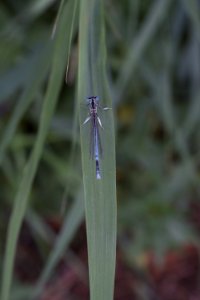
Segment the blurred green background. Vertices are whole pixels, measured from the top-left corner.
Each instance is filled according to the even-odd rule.
[[[152,256],[157,269],[162,264],[168,254],[172,252],[178,255],[187,246],[198,252],[200,221],[199,189],[200,141],[200,2],[196,0],[182,0],[178,1],[162,0],[134,0],[114,1],[105,1],[106,42],[107,40],[107,66],[115,116],[118,214],[118,260],[129,273],[141,283],[140,294],[134,280],[130,279],[130,285],[135,292],[127,296],[116,294],[116,299],[160,299],[165,300],[200,299],[200,293],[194,298],[190,298],[190,291],[185,297],[175,293],[171,296],[157,289],[156,275],[149,266]],[[53,116],[43,152],[32,187],[16,253],[14,279],[11,295],[12,299],[28,299],[31,288],[35,286],[42,271],[46,270],[45,284],[52,271],[50,267],[45,270],[45,264],[54,244],[56,234],[64,223],[67,229],[65,238],[61,237],[59,254],[54,253],[57,265],[62,252],[62,240],[66,242],[74,241],[75,245],[67,249],[64,261],[72,261],[78,270],[79,277],[87,278],[86,266],[80,260],[86,261],[86,245],[84,227],[82,181],[81,160],[76,109],[76,94],[78,39],[78,27],[75,21],[66,85],[64,76],[55,112]],[[0,230],[1,234],[0,255],[1,271],[4,254],[8,222],[25,165],[35,141],[37,135],[42,105],[49,77],[53,41],[51,39],[60,2],[51,0],[37,0],[21,1],[8,0],[0,2]],[[87,295],[76,294],[73,290],[67,299],[87,299]],[[43,295],[40,299],[65,299],[56,294],[53,298]],[[117,282],[123,289],[126,276],[120,268],[124,280]],[[198,266],[198,254],[194,264]],[[86,279],[82,280],[87,287]],[[193,284],[199,284],[193,279]]]

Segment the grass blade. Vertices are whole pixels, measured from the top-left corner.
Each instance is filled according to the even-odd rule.
[[[53,269],[56,265],[66,249],[75,233],[78,227],[83,219],[84,213],[84,208],[82,198],[80,195],[83,195],[80,192],[66,217],[61,231],[56,241],[56,243],[49,257],[45,267],[36,286],[34,290],[34,293],[31,299],[37,299],[38,296],[42,290],[43,287],[51,275]]]
[[[88,139],[87,130],[80,125],[81,140],[82,160],[86,218],[89,267],[90,293],[90,299],[94,300],[109,300],[113,299],[116,248],[116,195],[115,172],[115,144],[113,115],[111,110],[105,114],[107,118],[101,121],[105,124],[105,129],[102,136],[102,142],[104,154],[104,158],[101,162],[102,180],[96,180],[95,173],[95,162],[89,159]],[[104,101],[107,106],[111,107],[111,100],[106,73],[106,58],[104,24],[103,8],[102,1],[91,0],[85,0],[81,2],[80,19],[79,52],[78,89],[78,98],[81,103],[87,95],[99,95],[102,102]],[[80,122],[82,125],[82,113],[80,109]]]
[[[4,158],[5,152],[14,135],[15,132],[18,124],[24,114],[31,103],[33,99],[35,94],[39,89],[43,80],[47,73],[47,70],[49,66],[50,59],[52,52],[52,46],[53,45],[49,44],[43,50],[36,58],[36,62],[35,63],[26,87],[23,92],[21,97],[17,104],[9,122],[5,130],[2,138],[0,144],[0,166]],[[38,72],[39,68],[42,71]]]
[[[163,19],[167,12],[170,5],[171,0],[158,0],[153,3],[151,10],[144,23],[140,31],[130,46],[130,47],[124,62],[118,79],[116,83],[116,94],[115,99],[118,103],[124,93],[127,86],[132,77],[134,71],[150,40],[151,40],[157,29],[159,24]]]
[[[45,97],[44,104],[40,121],[39,131],[37,137],[31,156],[23,172],[21,183],[14,202],[14,206],[9,224],[5,253],[5,260],[4,264],[2,285],[1,300],[9,300],[10,289],[11,285],[13,265],[17,239],[18,237],[24,215],[26,210],[28,198],[32,184],[37,168],[42,151],[49,126],[55,107],[61,86],[66,65],[68,58],[72,35],[72,31],[74,19],[74,15],[77,5],[76,1],[70,0],[64,7],[58,23],[58,28],[55,40],[55,46],[52,65],[52,69],[49,83]]]

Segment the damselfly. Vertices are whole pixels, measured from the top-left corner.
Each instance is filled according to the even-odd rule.
[[[98,115],[98,108],[102,108],[99,105],[99,97],[95,96],[91,96],[86,99],[88,108],[89,110],[89,115],[84,122],[83,125],[90,121],[91,125],[90,148],[90,157],[95,160],[96,170],[96,179],[101,179],[100,164],[100,158],[102,155],[102,149],[99,131],[99,125],[103,130],[103,127],[100,119]],[[101,109],[106,110],[111,109],[107,107],[106,107]]]

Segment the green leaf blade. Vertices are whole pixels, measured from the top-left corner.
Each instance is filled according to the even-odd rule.
[[[11,287],[14,258],[18,236],[26,209],[30,192],[40,159],[52,116],[55,108],[62,82],[64,73],[68,59],[72,35],[72,31],[73,25],[67,26],[74,23],[74,16],[77,6],[77,1],[72,0],[67,2],[60,17],[57,32],[53,57],[52,68],[51,74],[45,98],[39,126],[39,130],[31,156],[25,167],[20,185],[14,201],[14,206],[9,223],[5,253],[1,297],[2,300],[9,300],[10,291]]]
[[[101,176],[100,180],[96,179],[95,170],[95,161],[90,159],[89,150],[89,130],[82,124],[84,120],[80,109],[80,124],[82,159],[83,176],[85,200],[86,221],[89,265],[90,293],[90,299],[95,300],[103,299],[108,300],[113,300],[116,251],[116,217],[117,213],[116,202],[116,187],[115,178],[116,174],[115,167],[115,143],[113,114],[112,110],[105,112],[102,120],[104,128],[101,132],[103,151],[103,158],[100,162]],[[106,106],[111,107],[111,100],[106,73],[106,59],[104,25],[102,1],[83,1],[81,5],[80,15],[79,60],[78,87],[78,94],[79,102],[82,102],[86,96],[96,95],[100,96],[101,106]]]

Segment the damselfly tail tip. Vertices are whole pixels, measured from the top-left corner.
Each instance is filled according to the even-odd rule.
[[[101,176],[99,172],[96,174],[96,179],[99,180],[101,179]]]

